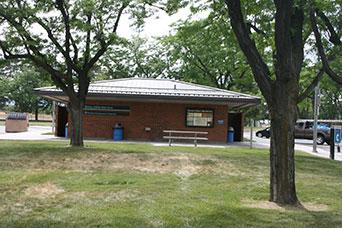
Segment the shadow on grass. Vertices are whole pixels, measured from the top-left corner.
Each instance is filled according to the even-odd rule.
[[[296,167],[297,171],[304,172],[308,172],[311,174],[315,174],[320,175],[324,174],[326,176],[333,176],[331,177],[342,179],[341,172],[342,174],[342,162],[338,161],[330,160],[318,157],[303,155],[298,155],[296,158]]]
[[[169,217],[164,219],[159,219],[160,224],[156,224],[146,217],[142,218],[125,217],[121,216],[111,215],[110,218],[102,219],[87,217],[69,218],[70,222],[61,221],[57,221],[53,219],[43,218],[23,218],[16,220],[12,220],[8,219],[0,223],[1,227],[77,227],[161,227],[251,227],[325,227],[341,227],[342,223],[342,219],[333,213],[327,212],[288,211],[282,212],[274,210],[260,209],[254,209],[238,207],[233,207],[228,209],[224,208],[220,208],[208,214],[200,212],[196,215],[176,217]]]
[[[342,218],[331,212],[311,212],[303,210],[301,211],[289,211],[283,212],[275,210],[242,208],[229,208],[229,210],[224,210],[223,208],[212,213],[199,215],[194,221],[190,223],[190,227],[254,227],[341,227],[342,223]]]

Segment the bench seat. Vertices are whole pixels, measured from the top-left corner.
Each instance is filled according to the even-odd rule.
[[[190,139],[195,140],[193,139],[202,140],[208,140],[208,138],[202,137],[197,137],[181,136],[163,136],[164,139],[187,139],[192,140]]]
[[[164,134],[163,139],[168,139],[169,141],[169,146],[171,146],[172,141],[177,139],[184,140],[193,140],[194,142],[195,147],[197,146],[197,142],[198,140],[202,140],[206,141],[209,139],[206,137],[204,137],[204,135],[208,135],[208,132],[189,131],[171,130],[164,130],[163,133],[167,133],[169,135],[165,135]],[[200,135],[202,136],[197,136]]]

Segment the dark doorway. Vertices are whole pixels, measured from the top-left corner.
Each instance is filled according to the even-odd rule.
[[[61,137],[65,137],[65,125],[67,124],[68,120],[68,113],[66,107],[58,106],[57,107],[57,115],[56,132],[56,136]]]
[[[231,127],[235,128],[234,129],[234,141],[243,141],[243,113],[238,112],[236,113],[229,113],[228,116],[228,128]]]

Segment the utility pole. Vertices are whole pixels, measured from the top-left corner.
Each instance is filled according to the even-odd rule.
[[[315,88],[314,103],[314,118],[313,135],[313,152],[317,153],[317,125],[319,113],[320,99],[320,95],[319,82]]]

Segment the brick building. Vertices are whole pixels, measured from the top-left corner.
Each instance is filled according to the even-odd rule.
[[[235,130],[235,141],[241,141],[243,137],[243,114],[240,109],[256,105],[261,101],[258,97],[180,81],[163,79],[151,79],[129,78],[122,79],[99,81],[90,84],[84,114],[84,137],[89,138],[111,139],[113,135],[113,127],[117,124],[121,124],[124,128],[124,139],[129,140],[160,141],[163,136],[163,130],[208,131],[208,142],[227,142],[227,130],[231,125]],[[57,101],[55,120],[56,125],[55,136],[64,136],[66,123],[72,126],[67,110],[68,99],[61,90],[54,87],[36,88],[37,93],[46,98]]]

